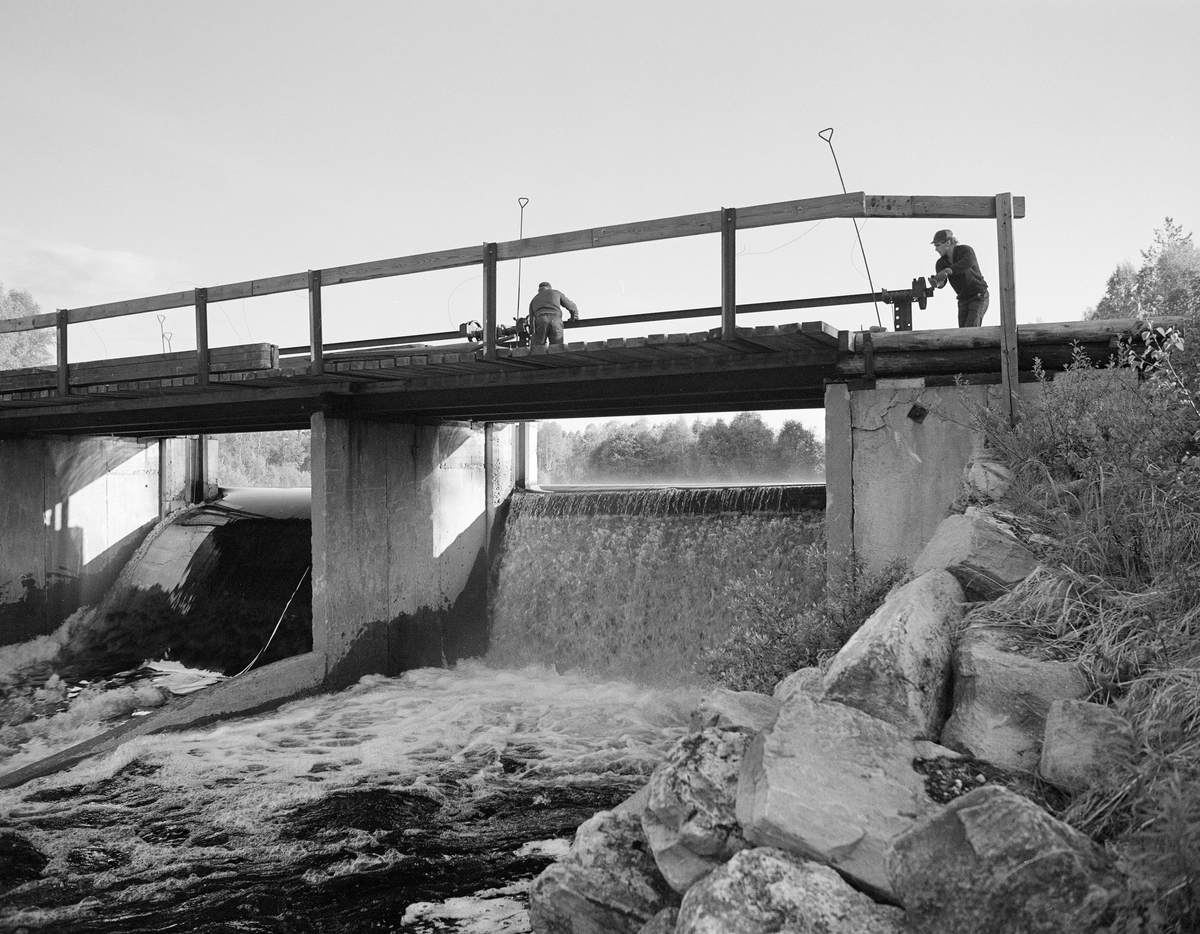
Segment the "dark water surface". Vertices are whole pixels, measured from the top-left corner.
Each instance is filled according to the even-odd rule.
[[[112,756],[0,793],[0,830],[26,841],[47,860],[37,879],[5,878],[0,859],[0,930],[100,932],[518,931],[525,930],[524,887],[563,848],[577,825],[597,810],[612,806],[643,785],[665,748],[683,732],[696,695],[683,691],[658,691],[535,667],[513,672],[468,662],[453,670],[421,669],[395,679],[371,677],[341,693],[296,702],[270,714],[189,732],[134,739]],[[414,904],[478,895],[465,918],[437,920]]]

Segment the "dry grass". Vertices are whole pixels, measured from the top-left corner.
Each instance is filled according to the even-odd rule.
[[[1061,816],[1108,847],[1128,874],[1134,905],[1125,921],[1125,930],[1166,934],[1200,930],[1200,470],[1198,466],[1200,365],[1171,335],[1158,338],[1159,355],[1140,358],[1124,349],[1118,362],[1134,366],[1124,371],[1098,369],[1079,357],[1065,373],[1041,382],[1037,398],[1024,409],[1022,425],[1011,431],[990,411],[975,413],[994,452],[1012,469],[1015,479],[1005,505],[1045,529],[1055,542],[1043,553],[1044,567],[1005,597],[976,610],[970,619],[1002,629],[1027,652],[1078,662],[1093,686],[1092,700],[1113,706],[1133,726],[1140,748],[1137,757],[1073,799]]]

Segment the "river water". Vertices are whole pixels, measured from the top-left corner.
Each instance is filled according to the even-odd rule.
[[[689,674],[695,654],[724,631],[720,582],[765,566],[786,574],[795,552],[813,541],[812,513],[642,509],[641,519],[581,501],[577,507],[520,506],[510,523],[488,659],[463,661],[451,669],[418,669],[393,678],[370,676],[343,692],[299,700],[271,712],[188,731],[139,738],[66,771],[0,792],[0,931],[141,932],[527,932],[529,882],[565,848],[579,823],[640,789],[667,748],[687,730],[691,712],[706,687]],[[144,677],[100,691],[69,685],[47,720],[69,720],[78,697],[91,698],[75,719],[95,719],[104,693],[126,698],[105,724],[139,713],[134,694],[154,684]],[[19,654],[38,655],[31,647],[11,647],[0,659],[0,674]],[[54,746],[57,730],[45,729],[36,752]]]

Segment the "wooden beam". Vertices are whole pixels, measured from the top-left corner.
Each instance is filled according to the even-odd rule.
[[[871,217],[915,217],[935,219],[982,218],[995,218],[997,209],[995,198],[986,196],[943,196],[921,195],[902,196],[886,195],[864,195],[864,213],[856,216]],[[1012,216],[1018,218],[1025,217],[1025,197],[1012,198]]]
[[[721,314],[722,318],[721,335],[722,340],[733,340],[736,333],[736,241],[737,211],[732,208],[722,208],[721,247]]]
[[[315,375],[325,372],[322,317],[321,272],[317,270],[308,270],[308,277],[310,346],[309,351],[310,355],[309,372]]]
[[[492,359],[496,357],[497,335],[497,244],[493,242],[486,242],[483,249],[483,298],[484,354],[485,359]]]
[[[1002,406],[1012,428],[1018,423],[1019,390],[1018,335],[1016,320],[1013,221],[1013,200],[1010,192],[995,195],[995,213],[997,224],[1001,330],[1001,369],[1004,400]]]
[[[736,210],[738,227],[744,229],[835,218],[864,216],[865,193],[860,191],[849,193],[743,207]]]
[[[50,312],[37,315],[0,319],[0,333],[19,332],[56,326],[58,321],[58,312]]]
[[[999,349],[1002,343],[1002,328],[997,325],[969,329],[951,328],[901,332],[879,332],[872,336],[875,354],[977,349]],[[1074,342],[1087,343],[1110,342],[1114,339],[1135,337],[1140,330],[1136,319],[1123,318],[1081,321],[1023,324],[1017,326],[1019,346],[1068,345]],[[863,352],[863,332],[851,332],[846,351]],[[1184,319],[1172,316],[1161,319],[1165,326],[1177,326]]]
[[[737,227],[744,229],[826,219],[894,216],[944,219],[996,217],[995,199],[981,196],[868,195],[863,192],[850,193],[749,206],[737,209]],[[503,260],[721,232],[722,211],[714,211],[578,230],[497,244],[497,260]],[[464,247],[321,269],[321,286],[473,265],[481,261],[478,247]],[[69,324],[192,306],[195,293],[186,291],[70,309]],[[219,302],[310,288],[307,271],[208,287],[208,301]],[[55,315],[38,315],[0,321],[0,333],[56,326]],[[1024,197],[1013,197],[1011,216],[1018,219],[1025,215]]]
[[[194,291],[197,356],[197,383],[202,386],[206,386],[209,381],[210,359],[208,333],[208,321],[207,312],[208,290],[203,287],[197,287]]]
[[[70,395],[68,351],[68,310],[61,309],[56,312],[57,338],[57,394],[64,397]]]

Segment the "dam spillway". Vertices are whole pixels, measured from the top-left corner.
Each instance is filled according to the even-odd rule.
[[[822,547],[823,487],[763,487],[515,493],[507,522],[491,610],[489,662],[503,667],[538,662],[563,671],[578,669],[596,675],[654,684],[694,681],[697,660],[729,633],[732,625],[731,584],[769,577],[795,594],[797,611],[811,592],[811,564],[801,559],[809,550]]]

